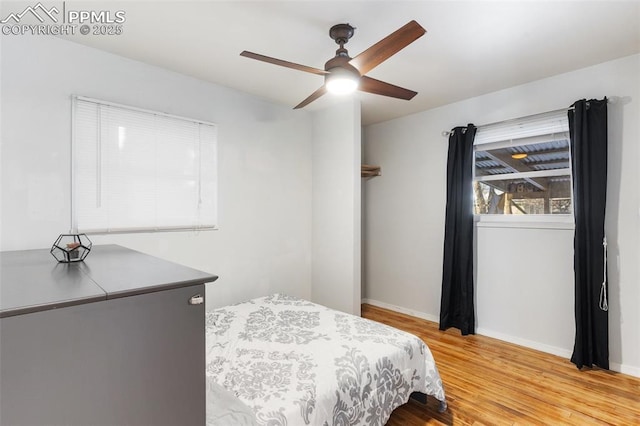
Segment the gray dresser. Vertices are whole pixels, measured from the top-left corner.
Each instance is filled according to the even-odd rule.
[[[47,250],[0,252],[0,425],[205,425],[205,377],[204,284],[217,280],[216,276],[115,245],[94,246],[84,262],[59,265]]]

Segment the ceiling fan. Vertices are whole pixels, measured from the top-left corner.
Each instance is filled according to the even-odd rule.
[[[300,103],[294,109],[302,108],[322,96],[328,91],[335,93],[348,93],[357,89],[364,92],[407,100],[411,99],[418,93],[410,90],[368,77],[365,74],[420,37],[427,31],[413,20],[370,47],[352,59],[344,46],[353,35],[355,28],[348,24],[337,24],[330,28],[329,35],[339,46],[335,56],[325,63],[324,70],[274,58],[247,51],[243,51],[240,55],[249,58],[310,73],[324,76],[326,83]]]

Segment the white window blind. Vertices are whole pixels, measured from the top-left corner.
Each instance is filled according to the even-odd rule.
[[[216,228],[217,223],[217,134],[215,125],[203,122],[82,97],[73,97],[72,198],[72,229],[78,232],[97,233]]]
[[[474,139],[474,145],[482,145],[490,143],[495,143],[497,147],[501,143],[506,146],[512,144],[522,145],[539,143],[554,139],[566,133],[567,138],[569,130],[566,110],[561,110],[502,122],[479,127]]]

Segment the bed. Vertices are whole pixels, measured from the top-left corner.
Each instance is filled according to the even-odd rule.
[[[416,392],[434,397],[439,401],[441,411],[446,408],[444,389],[432,355],[425,343],[416,336],[376,322],[340,312],[304,300],[281,294],[275,294],[207,312],[206,323],[207,342],[208,426],[218,425],[211,418],[217,408],[210,406],[217,397],[211,389],[236,397],[221,404],[244,416],[233,424],[283,425],[384,425],[395,408],[407,402],[412,393]],[[248,420],[246,412],[252,412],[255,417]],[[214,417],[227,415],[217,410]]]

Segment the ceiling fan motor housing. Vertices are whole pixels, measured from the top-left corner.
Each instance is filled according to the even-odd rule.
[[[332,69],[336,68],[340,68],[345,69],[353,73],[359,77],[360,75],[359,71],[352,65],[348,62],[352,59],[348,56],[336,56],[325,63],[324,67],[325,71],[331,72]]]
[[[325,75],[325,84],[327,88],[330,88],[336,80],[349,80],[354,83],[347,83],[351,86],[351,90],[355,90],[357,88],[361,75],[359,71],[348,62],[352,59],[347,55],[344,56],[338,55],[325,63],[325,71],[329,72],[329,74]],[[345,83],[338,83],[344,85]],[[329,90],[335,93],[335,91]],[[344,49],[346,53],[346,49]]]

